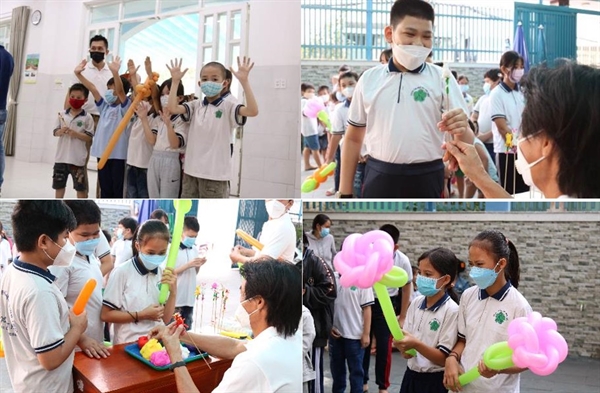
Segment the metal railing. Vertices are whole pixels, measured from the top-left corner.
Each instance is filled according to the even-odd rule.
[[[393,0],[359,0],[352,2],[345,0],[302,0],[302,60],[340,60],[367,61],[378,60],[381,51],[390,47],[384,36],[384,29],[389,23],[389,16]],[[509,9],[502,9],[445,4],[432,2],[435,11],[434,42],[434,60],[469,63],[497,63],[502,53],[512,47],[512,40],[514,33],[513,11]]]
[[[330,202],[305,202],[303,203],[304,213],[316,213],[320,212],[327,213],[388,213],[453,212],[461,213],[466,212],[544,212],[552,211],[600,213],[600,202],[523,202],[519,201],[511,202],[487,202],[483,201],[465,202],[394,202],[372,201]]]

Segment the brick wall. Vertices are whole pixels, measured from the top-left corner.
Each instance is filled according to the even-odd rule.
[[[476,218],[471,221],[430,220],[424,221],[395,221],[401,232],[401,248],[415,264],[419,255],[427,250],[441,246],[451,249],[463,260],[467,260],[468,244],[476,234],[485,229],[499,229],[516,245],[521,263],[521,279],[519,289],[534,309],[543,315],[551,317],[557,322],[559,330],[568,342],[571,355],[600,358],[600,241],[600,222],[576,222],[528,221],[485,222]],[[390,221],[362,220],[351,219],[348,215],[336,214],[332,231],[339,249],[342,239],[352,233],[363,233],[378,227]],[[314,213],[305,215],[304,226],[306,231],[310,229]]]

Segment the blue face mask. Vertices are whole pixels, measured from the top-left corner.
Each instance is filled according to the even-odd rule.
[[[204,81],[206,82],[201,82],[200,87],[202,92],[205,96],[210,98],[215,97],[219,95],[223,88],[223,84],[221,83],[209,81]]]
[[[147,255],[140,252],[139,256],[143,265],[149,270],[153,270],[158,267],[164,262],[166,258],[166,254],[164,255]]]
[[[182,243],[185,247],[189,248],[191,248],[195,245],[196,239],[196,237],[184,237],[183,241],[182,239]]]
[[[423,276],[419,274],[417,275],[416,284],[419,291],[422,295],[427,296],[432,296],[438,293],[441,288],[436,288],[437,284],[437,281],[444,277],[444,276],[437,279],[432,278]]]
[[[495,282],[499,272],[495,272],[495,269],[498,265],[499,261],[495,267],[491,269],[476,267],[471,267],[470,272],[470,276],[478,287],[481,289],[486,289]]]
[[[463,93],[467,93],[469,90],[469,85],[460,85],[461,92]]]
[[[110,90],[107,90],[104,96],[105,101],[110,105],[112,105],[117,101],[117,97],[113,95],[115,94],[114,93],[113,89],[108,89]]]
[[[94,253],[95,250],[100,240],[99,236],[98,238],[91,239],[81,242],[77,242],[75,243],[75,247],[78,253],[82,255],[88,256]]]
[[[491,86],[490,84],[486,82],[483,86],[483,90],[485,95],[489,95],[491,91]]]
[[[321,237],[325,237],[329,235],[330,233],[330,228],[322,228],[320,234]]]

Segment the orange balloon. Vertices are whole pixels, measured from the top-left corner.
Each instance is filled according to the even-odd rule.
[[[95,288],[96,284],[96,280],[90,278],[85,284],[77,298],[73,306],[73,311],[76,315],[80,315],[84,311],[85,307]]]
[[[254,247],[255,247],[259,250],[263,249],[264,245],[244,231],[240,229],[236,229],[236,234],[243,240],[247,243]]]

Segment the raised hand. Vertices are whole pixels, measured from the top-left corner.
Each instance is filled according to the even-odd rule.
[[[144,63],[145,66],[145,70],[148,76],[152,76],[153,71],[152,70],[152,63],[150,57],[147,56]]]
[[[247,82],[249,74],[254,65],[254,64],[249,57],[244,56],[241,62],[239,55],[237,58],[238,70],[237,72],[233,70],[233,67],[230,67],[230,70],[235,77],[241,82]]]
[[[165,124],[169,124],[171,122],[170,117],[171,117],[171,113],[168,108],[169,107],[165,107],[159,112],[160,114],[162,119]]]
[[[141,67],[139,66],[136,67],[133,60],[131,59],[129,59],[127,64],[128,68],[128,71],[130,75],[136,75],[138,70]]]
[[[186,70],[181,71],[182,60],[180,57],[179,61],[176,59],[170,61],[170,68],[168,64],[166,65],[171,74],[172,79],[180,81],[184,76],[188,70],[188,68],[184,69]]]
[[[77,75],[81,74],[85,69],[87,65],[87,61],[88,60],[84,59],[75,67],[74,72]]]
[[[121,60],[119,56],[115,56],[115,57],[112,62],[111,61],[108,65],[108,68],[114,73],[119,73],[119,70],[121,66]]]
[[[150,108],[150,105],[145,101],[141,101],[137,106],[135,109],[135,112],[141,120],[147,118],[147,114]]]

